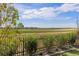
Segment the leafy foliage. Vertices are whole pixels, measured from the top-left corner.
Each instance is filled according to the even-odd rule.
[[[5,27],[9,25],[12,26],[16,25],[16,20],[18,20],[19,19],[18,14],[18,12],[16,8],[13,8],[15,7],[11,5],[13,4],[1,3],[0,4],[0,25],[4,25]]]
[[[18,28],[24,28],[24,25],[21,23],[19,23],[18,26]]]
[[[17,47],[18,43],[17,45],[16,42],[20,42],[11,36],[2,36],[4,37],[0,38],[0,55],[6,55],[4,56],[11,55],[9,56],[16,54]]]
[[[37,49],[37,40],[35,38],[29,37],[31,38],[27,40],[25,44],[25,48],[27,53],[32,56],[36,51]]]
[[[14,39],[14,36],[16,33],[12,27],[15,26],[16,26],[16,19],[17,21],[19,17],[18,16],[18,11],[15,7],[14,9],[14,5],[13,7],[12,4],[2,3],[0,3],[0,26],[4,27],[3,29],[2,27],[0,38],[0,55],[6,55],[4,56],[8,55],[12,55],[16,54],[17,44],[14,43],[19,41],[16,40],[16,36]]]

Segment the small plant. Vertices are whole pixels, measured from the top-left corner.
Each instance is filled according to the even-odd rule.
[[[5,56],[11,56],[15,54],[16,54],[16,48],[17,48],[15,43],[15,39],[11,39],[6,37],[4,40],[2,37],[2,41],[0,38],[0,55]]]
[[[30,39],[28,39],[25,43],[25,47],[27,54],[31,56],[35,54],[37,49],[37,41],[34,37],[30,37]]]
[[[16,51],[18,47],[18,43],[15,42],[20,42],[15,39],[11,39],[11,40],[8,45],[9,49],[9,51],[8,55],[11,56],[16,54]]]
[[[74,45],[76,39],[76,35],[77,34],[73,33],[71,35],[70,33],[70,38],[69,43],[72,45]]]
[[[55,38],[51,36],[49,35],[45,37],[43,41],[44,46],[46,47],[47,53],[50,53],[51,51],[51,49],[53,45],[53,38]]]

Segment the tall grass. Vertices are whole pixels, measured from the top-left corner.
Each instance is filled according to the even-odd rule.
[[[31,37],[26,41],[25,42],[25,47],[27,54],[31,56],[36,53],[37,47],[37,39],[33,37]]]
[[[36,53],[38,48],[36,47],[39,47],[40,44],[41,46],[40,39],[41,41],[43,44],[42,44],[46,49],[47,53],[51,52],[53,48],[54,50],[55,48],[58,49],[60,48],[60,50],[63,46],[65,49],[65,45],[73,45],[75,40],[75,36],[76,38],[75,33],[65,33],[63,34],[54,34],[56,35],[52,34],[54,35],[44,34],[46,35],[42,34],[41,35],[37,34],[39,35],[35,34],[37,35],[34,34],[26,36],[28,35],[20,36],[22,35],[17,36],[19,37],[19,41],[18,38],[16,36],[12,37],[11,38],[8,34],[5,36],[1,36],[0,41],[0,55],[6,55],[4,56],[8,55],[12,55],[16,54],[17,49],[18,51],[18,46],[21,45],[22,47],[22,49],[23,47],[25,51],[26,49],[26,53],[31,56]],[[23,41],[24,43],[24,48],[21,44]],[[40,43],[38,46],[38,41]],[[22,38],[24,38],[24,41],[23,40]],[[68,43],[70,44],[67,44]]]
[[[16,33],[17,32],[13,31],[13,29],[9,27],[7,27],[1,30],[0,41],[0,55],[4,55],[5,56],[9,55],[10,56],[16,54],[17,47],[19,40],[16,40],[18,39],[14,36]],[[16,44],[16,42],[17,42],[17,43]]]
[[[44,44],[47,49],[48,52],[52,46],[53,48],[55,46],[57,48],[62,48],[62,47],[66,48],[66,47],[71,45],[74,44],[75,38],[75,34],[71,33],[68,33],[66,34],[55,35],[49,36],[51,35],[46,36],[44,40],[43,39],[44,43]],[[70,44],[71,43],[73,44]]]
[[[16,54],[17,46],[18,43],[19,41],[12,37],[7,37],[3,38],[0,38],[0,55],[5,55],[3,56],[9,55],[10,56]],[[17,44],[16,43],[17,41]]]

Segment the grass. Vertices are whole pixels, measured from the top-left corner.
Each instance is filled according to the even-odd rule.
[[[74,36],[75,35],[75,31],[73,30],[69,30],[71,29],[67,30],[69,29],[16,29],[18,30],[13,30],[17,33],[14,33],[13,32],[12,30],[10,34],[9,32],[9,34],[5,32],[7,31],[4,31],[7,35],[3,37],[1,35],[0,42],[0,50],[1,54],[0,55],[7,55],[11,54],[9,55],[14,54],[17,52],[20,52],[24,50],[21,48],[27,49],[27,47],[31,47],[29,49],[34,47],[30,45],[34,44],[32,45],[36,44],[37,45],[37,49],[38,48],[44,47],[47,48],[47,51],[51,49],[51,48],[48,47],[57,46],[55,47],[60,48],[64,46],[65,44],[66,46],[67,41],[71,40]],[[24,48],[23,45],[23,39],[24,41],[25,42],[29,42],[27,41],[31,42],[27,44],[29,45]],[[11,34],[12,32],[13,34],[14,34],[14,35],[10,37]],[[36,42],[32,39],[38,40]],[[8,47],[10,48],[7,48]],[[6,49],[3,49],[4,48]],[[7,54],[8,53],[10,54]]]
[[[79,51],[73,50],[74,51],[67,52],[62,55],[66,56],[79,56]]]
[[[54,29],[56,28],[50,29],[51,28],[47,29],[15,29],[15,31],[23,33],[49,33],[53,32],[51,33],[58,32],[71,32],[77,30],[75,29],[63,29],[65,28],[58,29]]]

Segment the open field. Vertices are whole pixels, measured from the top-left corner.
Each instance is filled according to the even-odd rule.
[[[39,29],[18,29],[18,31],[21,31],[23,33],[44,33],[57,32],[71,32],[76,31],[76,29],[68,28],[64,28],[66,29],[62,28],[51,28],[53,29],[47,28],[45,29],[44,27],[43,29],[41,28]],[[16,30],[17,30],[17,29],[16,28]]]
[[[36,51],[38,51],[37,53],[46,53],[44,51],[46,51],[48,54],[49,52],[56,52],[56,48],[59,51],[59,50],[64,50],[62,49],[63,47],[66,48],[65,45],[69,45],[70,46],[73,43],[73,39],[75,39],[75,35],[76,35],[76,29],[14,29],[15,32],[17,33],[15,35],[12,35],[11,34],[9,35],[9,34],[6,35],[5,34],[3,35],[1,34],[1,36],[0,36],[1,38],[0,38],[0,55],[16,55],[16,53],[20,55],[28,55],[28,54],[30,55],[36,53]],[[38,48],[43,48],[44,46],[45,50],[40,52],[40,51],[38,51]],[[32,53],[32,50],[35,51],[35,52]],[[30,47],[32,50],[30,50]],[[21,52],[20,54],[18,52]],[[5,49],[3,49],[4,47]],[[30,52],[31,54],[29,54]],[[33,46],[30,46],[33,45]],[[52,48],[52,51],[51,51]],[[53,50],[53,49],[55,49]],[[27,51],[27,50],[29,50]],[[29,52],[28,51],[29,51]],[[31,52],[30,51],[31,51]],[[22,54],[21,53],[22,53]]]

